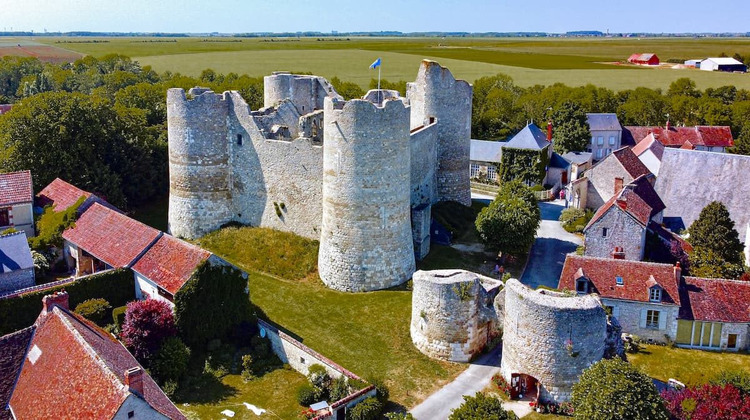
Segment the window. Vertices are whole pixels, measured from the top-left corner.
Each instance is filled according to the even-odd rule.
[[[587,293],[587,281],[585,278],[581,278],[577,280],[576,287],[576,291],[579,293]]]
[[[601,159],[603,154],[603,150],[602,149],[598,149],[597,152],[597,159]]]
[[[601,146],[602,145],[604,144],[604,140],[603,136],[599,136],[598,138],[597,136],[597,144]]]
[[[732,349],[737,348],[738,336],[738,334],[728,334],[728,338],[727,347]]]
[[[300,363],[304,364],[306,363],[304,357],[300,357]]]
[[[658,287],[652,287],[649,292],[649,297],[650,301],[655,302],[661,302],[661,289]]]
[[[496,169],[494,166],[491,165],[487,167],[487,178],[492,181],[496,181],[497,180],[497,176]]]
[[[242,145],[243,143],[243,138],[242,134],[237,134],[236,137],[236,141],[237,145]]]
[[[471,163],[470,166],[470,177],[473,178],[474,178],[478,177],[479,173],[479,165],[475,163]]]
[[[659,327],[659,320],[660,312],[655,310],[648,310],[647,312],[646,323],[646,327],[649,328],[654,328],[658,329]]]
[[[607,149],[606,150],[606,155],[607,155],[611,154],[612,150],[613,149],[609,148]]]
[[[624,283],[623,278],[620,276],[616,276],[616,284],[619,285],[623,285]]]
[[[609,144],[610,146],[614,146],[615,144],[616,139],[615,136],[610,136],[609,139]]]
[[[602,237],[607,237],[608,233],[608,228],[602,228]]]
[[[596,140],[595,137],[592,136],[591,143],[592,146],[596,144]]]
[[[0,226],[9,226],[10,224],[9,212],[9,208],[3,208],[1,209],[0,210]]]

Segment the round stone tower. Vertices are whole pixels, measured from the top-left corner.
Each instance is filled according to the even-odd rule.
[[[517,384],[518,392],[533,397],[538,396],[542,402],[565,402],[570,400],[572,389],[584,369],[603,358],[607,336],[607,317],[598,297],[593,295],[575,296],[545,290],[535,291],[512,278],[505,285],[503,344],[501,373],[512,387]]]
[[[410,216],[410,177],[409,110],[401,100],[387,100],[380,107],[363,100],[342,101],[326,97],[324,112],[323,211],[320,239],[319,271],[322,281],[328,286],[337,290],[355,292],[382,289],[401,284],[410,278],[415,268]]]
[[[413,276],[412,313],[410,331],[413,343],[421,352],[431,357],[458,362],[468,362],[472,356],[481,352],[496,330],[497,317],[492,303],[502,285],[500,281],[462,270],[435,270],[433,271],[417,271]]]
[[[167,91],[168,146],[170,182],[169,209],[168,213],[169,231],[174,236],[188,238],[196,238],[216,229],[232,219],[229,158],[227,133],[228,107],[223,97],[205,89],[192,88],[189,92],[195,99],[187,100],[184,90],[174,88]]]

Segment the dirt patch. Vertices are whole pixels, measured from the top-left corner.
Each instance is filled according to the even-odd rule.
[[[56,47],[45,45],[28,45],[18,44],[14,46],[0,46],[0,57],[10,56],[29,57],[38,58],[40,61],[54,63],[67,63],[72,62],[82,57],[82,54]]]

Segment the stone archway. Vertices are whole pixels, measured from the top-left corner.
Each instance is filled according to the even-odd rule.
[[[540,387],[539,381],[531,375],[520,373],[512,373],[510,384],[511,388],[510,393],[511,400],[526,400],[537,401],[539,395]]]

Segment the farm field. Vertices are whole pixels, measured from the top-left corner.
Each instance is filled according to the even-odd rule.
[[[0,38],[0,57],[9,56],[34,57],[46,62],[63,63],[74,61],[84,56],[84,54],[54,46],[18,38]]]
[[[222,73],[232,72],[260,76],[279,70],[311,72],[329,78],[334,76],[366,87],[376,73],[367,67],[377,57],[383,57],[382,77],[389,80],[414,80],[420,59],[431,58],[450,68],[456,77],[472,81],[477,78],[502,72],[508,74],[521,86],[561,83],[574,86],[590,83],[616,90],[630,89],[640,86],[666,89],[672,81],[682,77],[691,77],[700,89],[729,85],[750,89],[750,74],[721,74],[689,69],[652,69],[606,64],[607,62],[624,61],[632,52],[655,52],[662,60],[698,58],[736,53],[750,56],[750,38],[719,39],[715,38],[626,38],[609,39],[507,38],[350,38],[207,38],[34,38],[38,42],[96,56],[112,53],[124,54],[161,72],[166,70],[196,76],[207,67]]]

